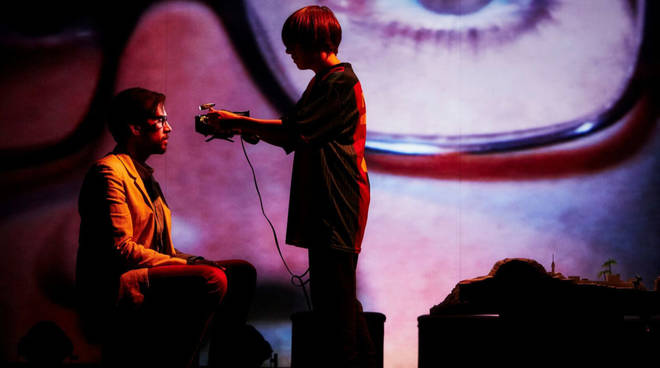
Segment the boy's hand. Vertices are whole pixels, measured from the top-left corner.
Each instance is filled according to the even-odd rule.
[[[240,115],[235,114],[231,112],[224,110],[217,110],[210,108],[207,114],[208,120],[207,119],[208,124],[212,126],[216,131],[221,132],[230,132],[237,133],[237,128],[234,123],[236,119],[240,118]]]

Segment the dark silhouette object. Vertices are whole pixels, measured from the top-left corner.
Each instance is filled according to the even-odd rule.
[[[66,358],[73,358],[73,345],[70,339],[60,327],[55,323],[51,321],[42,321],[35,324],[21,340],[18,345],[18,353],[34,367],[53,367],[60,366]]]
[[[291,368],[320,367],[323,363],[328,361],[328,357],[334,353],[323,346],[319,346],[319,342],[327,333],[317,326],[321,325],[316,316],[311,310],[304,312],[297,312],[291,315],[292,325],[292,345]],[[376,350],[376,356],[369,361],[364,363],[364,366],[383,368],[383,360],[384,324],[386,317],[384,314],[376,312],[363,312],[372,341]],[[369,359],[368,356],[363,359]]]
[[[270,344],[252,325],[245,324],[235,330],[233,335],[229,336],[221,342],[227,345],[220,353],[224,353],[231,352],[232,357],[223,356],[219,356],[217,363],[209,361],[209,366],[232,367],[256,368],[261,367],[264,362],[272,357],[273,350]]]
[[[431,308],[430,314],[418,317],[419,335],[419,368],[441,366],[448,354],[463,357],[462,363],[486,363],[495,356],[507,355],[516,359],[543,356],[552,359],[588,360],[592,362],[602,358],[647,359],[658,361],[652,348],[660,346],[660,293],[628,288],[621,288],[592,284],[584,284],[547,273],[538,262],[528,259],[505,259],[496,263],[488,275],[459,282],[443,302]]]
[[[584,283],[564,278],[560,275],[550,275],[538,262],[528,259],[514,258],[498,261],[488,275],[459,282],[443,302],[431,308],[431,314],[496,314],[513,318],[541,312],[551,315],[573,315],[579,314],[583,317],[610,315],[648,315],[660,312],[659,293],[650,293],[630,288],[609,287],[592,283]]]

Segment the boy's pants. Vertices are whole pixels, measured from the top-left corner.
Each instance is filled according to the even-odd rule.
[[[369,333],[361,304],[357,299],[356,290],[356,271],[358,254],[326,248],[319,249],[309,249],[310,283],[310,290],[313,309],[320,324],[317,331],[319,339],[318,356],[320,366],[363,367],[372,366],[370,362],[375,360],[375,348]]]

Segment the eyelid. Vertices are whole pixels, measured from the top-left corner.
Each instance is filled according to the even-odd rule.
[[[428,41],[450,45],[467,41],[476,46],[495,45],[511,41],[527,31],[535,30],[545,20],[552,20],[552,10],[561,4],[556,0],[539,0],[532,2],[521,0],[493,1],[474,13],[459,15],[436,13],[424,7],[416,1],[410,0],[398,2],[397,10],[393,11],[387,0],[369,0],[359,6],[360,11],[352,11],[352,5],[343,5],[338,12],[344,12],[354,24],[366,30],[375,30],[385,37],[392,38],[409,38],[418,43]],[[325,0],[330,4],[336,0]]]

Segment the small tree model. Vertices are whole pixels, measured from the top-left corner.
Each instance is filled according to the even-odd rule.
[[[600,271],[598,275],[600,277],[602,276],[605,281],[607,281],[607,277],[608,275],[612,275],[612,265],[616,264],[617,263],[615,259],[610,258],[601,265],[603,266],[600,266],[604,269]]]

